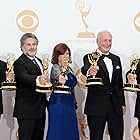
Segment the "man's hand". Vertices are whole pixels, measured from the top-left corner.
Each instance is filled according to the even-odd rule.
[[[14,81],[15,76],[14,72],[10,71],[11,72],[6,72],[6,80],[9,81]]]
[[[48,76],[47,74],[42,74],[39,78],[39,80],[40,84],[44,85],[49,81]]]
[[[127,76],[128,80],[128,83],[133,84],[134,84],[137,76],[136,75],[136,74],[129,73]]]
[[[99,69],[99,66],[95,66],[91,65],[88,71],[88,75],[95,76],[97,73]]]

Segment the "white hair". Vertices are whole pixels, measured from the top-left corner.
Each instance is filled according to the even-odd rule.
[[[112,37],[112,35],[109,31],[105,30],[98,32],[97,37],[97,39],[100,39],[103,33],[109,33]]]

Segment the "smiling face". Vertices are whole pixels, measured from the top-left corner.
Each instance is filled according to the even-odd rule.
[[[65,50],[67,51],[63,54],[58,56],[58,63],[61,64],[61,62],[66,61],[64,60],[69,61],[70,55],[68,50]]]
[[[112,35],[108,32],[103,32],[99,33],[99,34],[96,41],[97,41],[98,47],[101,52],[106,54],[107,53],[110,51],[112,44]]]

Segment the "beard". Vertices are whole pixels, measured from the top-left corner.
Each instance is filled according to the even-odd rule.
[[[23,47],[21,47],[22,52],[26,55],[30,57],[34,57],[35,56],[37,52],[37,48],[31,49],[27,49]]]
[[[34,57],[36,55],[37,51],[31,51],[29,52],[25,52],[26,55],[30,57]]]

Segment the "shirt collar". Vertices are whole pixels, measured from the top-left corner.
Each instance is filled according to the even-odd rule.
[[[31,60],[32,60],[36,58],[35,56],[33,57],[29,57],[31,56],[25,55]]]
[[[106,53],[102,53],[97,47],[96,51],[101,55],[109,55],[109,52],[105,54]]]

